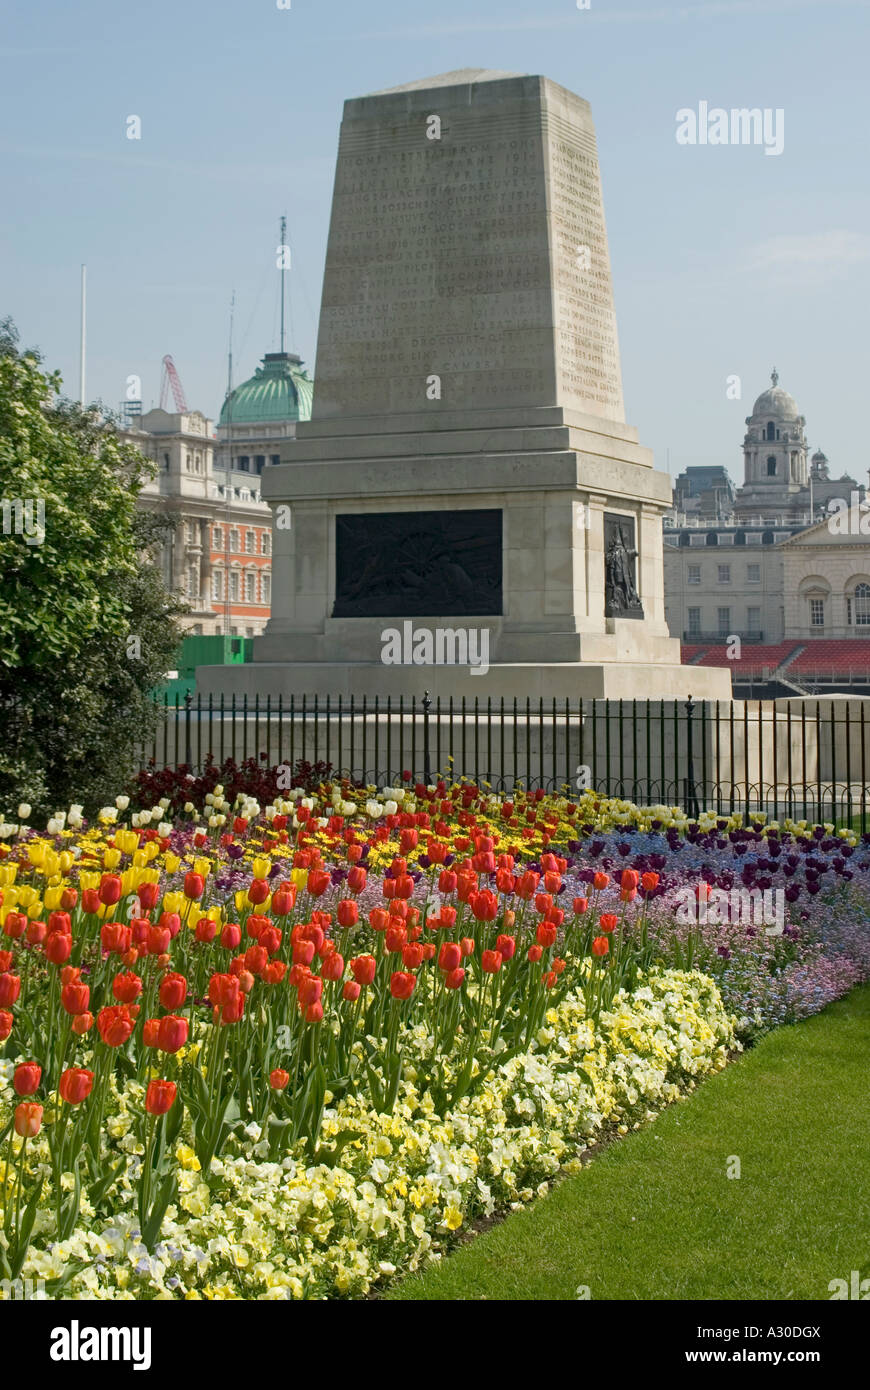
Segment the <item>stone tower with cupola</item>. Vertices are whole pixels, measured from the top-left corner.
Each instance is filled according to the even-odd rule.
[[[786,520],[802,520],[806,505],[808,477],[806,422],[791,394],[779,386],[778,372],[774,369],[770,387],[757,398],[751,415],[746,419],[747,430],[744,440],[744,486],[738,491],[735,503],[735,513],[740,520],[777,517]]]

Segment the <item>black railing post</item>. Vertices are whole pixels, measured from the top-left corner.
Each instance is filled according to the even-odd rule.
[[[429,713],[432,703],[429,691],[425,690],[422,702],[424,719],[423,724],[423,781],[427,786],[432,782],[430,755],[429,728]]]
[[[185,763],[189,771],[192,763],[191,730],[191,711],[193,700],[192,692],[188,689],[184,697],[185,715]]]
[[[690,693],[686,705],[687,713],[687,775],[685,781],[685,803],[686,815],[697,821],[699,814],[699,807],[696,794],[693,753],[693,727],[692,722],[695,706]]]

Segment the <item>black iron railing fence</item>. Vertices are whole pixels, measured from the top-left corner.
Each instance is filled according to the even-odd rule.
[[[463,777],[501,792],[520,786],[577,794],[589,789],[644,805],[682,806],[691,816],[706,808],[720,813],[762,811],[775,820],[791,817],[870,830],[870,716],[862,699],[712,702],[653,700],[431,699],[427,693],[420,698],[194,697],[163,699],[163,721],[156,740],[139,752],[141,767],[184,767],[200,773],[207,761],[258,759],[266,766],[295,766],[299,760],[330,763],[334,774],[377,786]]]

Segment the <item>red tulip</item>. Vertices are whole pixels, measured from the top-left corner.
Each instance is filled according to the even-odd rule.
[[[93,1014],[87,1011],[72,1016],[71,1027],[73,1033],[78,1036],[83,1036],[89,1032],[94,1025],[95,1020]]]
[[[311,869],[308,874],[306,882],[307,890],[312,897],[318,897],[322,895],[329,886],[331,881],[329,873],[324,870],[318,869]]]
[[[366,868],[356,863],[349,871],[347,881],[349,889],[356,894],[362,892],[366,886],[367,878],[367,872]]]
[[[44,953],[47,960],[56,965],[64,964],[69,958],[72,950],[72,938],[63,933],[59,932],[49,935],[44,945]]]
[[[398,1000],[408,1000],[415,989],[416,977],[412,974],[404,972],[394,972],[391,977],[390,984],[390,990],[392,997]]]
[[[17,1134],[24,1138],[32,1138],[38,1134],[41,1126],[43,1111],[43,1105],[32,1102],[22,1102],[16,1108],[14,1114],[14,1127]]]
[[[474,916],[479,921],[492,921],[497,917],[499,907],[497,895],[489,889],[471,893],[468,900]]]
[[[534,944],[529,947],[527,954],[527,959],[532,963],[537,963],[542,959],[543,949],[541,945],[537,944]]]
[[[463,957],[471,956],[474,952],[475,948],[475,943],[472,937],[462,937],[460,943],[461,952]]]
[[[323,1009],[322,1005],[318,1000],[305,1007],[305,1021],[312,1023],[316,1023],[321,1021],[323,1017]]]
[[[464,980],[466,971],[462,968],[456,968],[446,973],[444,980],[445,987],[449,989],[456,989],[460,988]]]
[[[516,885],[516,891],[518,896],[525,901],[530,901],[535,894],[540,880],[540,876],[536,871],[530,870],[526,870],[518,879]]]
[[[132,1004],[142,992],[142,982],[139,976],[129,970],[126,974],[118,973],[114,978],[112,986],[113,996],[122,1004]]]
[[[175,912],[164,912],[161,915],[157,924],[159,928],[167,930],[171,939],[174,939],[181,929],[181,919],[179,914]]]
[[[68,912],[72,911],[77,904],[79,895],[78,890],[70,886],[64,888],[61,894],[60,901],[62,909]]]
[[[21,981],[19,976],[7,972],[0,975],[0,1007],[5,1007],[14,1004],[19,997]]]
[[[189,1031],[189,1024],[187,1019],[177,1015],[168,1014],[159,1021],[157,1046],[160,1050],[167,1053],[176,1053],[187,1043]]]
[[[554,987],[557,979],[556,971],[550,970],[543,975],[542,979],[545,988],[550,989]]]
[[[17,1095],[24,1097],[34,1094],[39,1086],[43,1069],[35,1061],[31,1061],[17,1065],[13,1077],[13,1086]]]
[[[599,922],[600,930],[607,933],[614,931],[617,927],[619,922],[618,915],[611,913],[600,914]]]
[[[443,972],[448,973],[458,968],[462,958],[462,952],[459,943],[453,942],[444,942],[441,947],[438,961],[439,967]]]
[[[123,1045],[130,1037],[134,1029],[135,1021],[125,1005],[104,1007],[97,1015],[97,1025],[102,1041],[110,1047],[118,1047]]]
[[[61,932],[67,935],[71,935],[71,920],[69,912],[63,911],[52,911],[49,915],[47,924],[49,933],[57,931]]]
[[[496,943],[496,947],[504,961],[510,960],[514,955],[516,950],[516,942],[514,938],[508,935],[498,935]]]
[[[439,892],[449,895],[456,891],[458,884],[458,877],[456,873],[449,869],[443,869],[439,875],[438,886]]]
[[[82,904],[83,912],[88,915],[96,915],[100,907],[100,899],[97,890],[88,888],[83,890],[82,895]]]
[[[407,930],[403,922],[397,920],[389,926],[385,934],[385,948],[388,953],[399,953],[407,943]]]
[[[361,985],[354,980],[347,980],[343,986],[342,995],[343,999],[352,1002],[358,999],[361,992]]]
[[[357,924],[359,917],[359,908],[357,902],[352,899],[343,899],[338,904],[336,910],[336,916],[339,924],[344,928],[350,928]]]
[[[307,1007],[321,1000],[323,980],[317,976],[309,975],[299,982],[298,995],[300,1004]]]
[[[72,1067],[68,1069],[61,1075],[58,1085],[59,1094],[63,1100],[72,1105],[76,1105],[84,1101],[91,1092],[94,1080],[94,1073],[83,1068]]]
[[[168,951],[171,938],[169,929],[164,926],[153,925],[148,928],[146,945],[147,953],[151,955],[161,956]]]
[[[166,1080],[152,1079],[148,1085],[145,1101],[145,1108],[147,1112],[155,1116],[161,1116],[167,1113],[174,1103],[176,1098],[177,1088],[174,1082]]]
[[[47,939],[48,931],[46,924],[41,921],[35,920],[28,923],[26,934],[26,939],[29,944],[34,945],[40,945]]]
[[[183,1006],[187,997],[188,987],[187,980],[182,974],[174,972],[164,976],[159,986],[159,997],[162,1008],[173,1011]]]
[[[11,1033],[14,1021],[13,1014],[6,1010],[0,1010],[0,1042],[5,1041]]]
[[[377,964],[375,957],[370,955],[362,955],[351,960],[350,968],[356,982],[361,986],[368,986],[374,981]]]
[[[11,950],[0,950],[0,974],[5,973],[11,970],[13,962],[13,954]]]
[[[601,957],[607,954],[609,950],[609,939],[605,936],[601,936],[594,939],[591,947],[593,955]]]
[[[344,971],[344,959],[337,951],[333,950],[323,960],[321,970],[323,978],[332,981],[340,980]]]
[[[3,930],[6,936],[13,940],[19,939],[24,933],[26,929],[28,920],[26,914],[13,911],[7,913],[3,926]]]
[[[268,881],[264,879],[254,878],[251,883],[247,891],[247,898],[252,904],[257,905],[264,903],[270,895],[270,890]]]
[[[149,911],[156,907],[160,894],[160,890],[159,883],[153,882],[143,882],[136,891],[137,896],[143,911]]]
[[[159,1044],[159,1032],[160,1020],[156,1018],[145,1020],[143,1027],[143,1033],[142,1037],[144,1046],[148,1048],[157,1048]]]
[[[546,949],[552,947],[555,943],[557,932],[556,926],[552,923],[548,921],[543,921],[538,924],[536,932],[536,941],[542,948]]]
[[[415,970],[419,968],[423,960],[423,948],[419,943],[411,942],[404,946],[402,953],[403,963],[408,970]]]
[[[588,908],[588,899],[584,897],[575,897],[573,900],[573,910],[576,915],[584,915]]]
[[[481,957],[481,967],[485,973],[494,974],[500,972],[502,965],[502,956],[498,950],[484,950]]]
[[[214,940],[217,932],[217,925],[212,919],[206,918],[202,918],[197,922],[194,932],[195,937],[197,941],[203,944],[209,944]]]
[[[119,876],[111,874],[103,874],[98,890],[98,895],[100,902],[107,906],[113,905],[119,901],[122,893],[122,882]]]
[[[183,890],[186,898],[193,901],[199,901],[203,896],[205,884],[203,876],[201,874],[193,872],[188,872],[185,876]]]
[[[289,1083],[290,1075],[286,1070],[280,1069],[274,1069],[270,1074],[269,1080],[270,1086],[273,1090],[282,1090],[286,1088]]]
[[[593,875],[593,886],[596,891],[602,891],[608,886],[610,879],[609,874],[599,871]]]
[[[654,872],[646,872],[641,875],[641,882],[644,892],[651,893],[658,886],[660,879],[659,874]]]

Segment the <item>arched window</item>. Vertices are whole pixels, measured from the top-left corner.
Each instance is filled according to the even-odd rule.
[[[718,534],[711,530],[706,537],[706,546],[718,546],[719,542]]]
[[[680,547],[686,547],[690,545],[691,541],[690,533],[687,531],[680,532],[679,543]]]
[[[776,432],[775,423],[772,421],[767,424],[766,439],[773,441],[776,437]]]
[[[746,533],[742,530],[736,530],[734,538],[734,546],[746,546]]]
[[[870,626],[870,584],[860,583],[855,587],[853,608],[854,614],[854,625],[859,626]]]
[[[761,540],[763,545],[771,545],[775,543],[775,539],[774,532],[770,530],[766,530],[762,534]]]
[[[771,477],[776,475],[776,456],[768,456],[767,461],[767,475]]]

